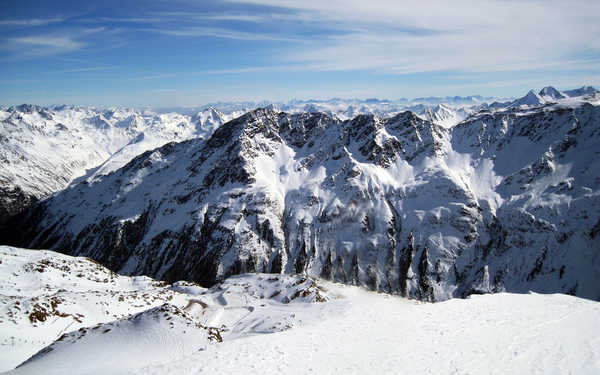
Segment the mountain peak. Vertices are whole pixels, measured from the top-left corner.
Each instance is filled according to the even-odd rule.
[[[546,86],[540,91],[538,95],[542,97],[550,98],[555,100],[560,99],[566,98],[567,96],[559,91],[555,88],[551,86]]]
[[[570,97],[576,97],[595,94],[599,92],[597,89],[592,86],[583,86],[580,88],[575,89],[571,90],[567,90],[563,92]]]
[[[542,104],[545,102],[544,99],[533,90],[530,90],[525,96],[512,102],[510,106],[516,107],[524,105],[529,106],[537,106]]]

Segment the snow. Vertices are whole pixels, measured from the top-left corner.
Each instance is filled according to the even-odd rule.
[[[17,365],[67,332],[124,317],[170,301],[176,301],[179,295],[162,284],[146,277],[126,277],[117,275],[96,263],[84,258],[75,258],[48,251],[36,251],[0,246],[0,362],[0,371],[9,369]],[[30,314],[39,311],[38,317]]]
[[[365,292],[354,287],[340,288],[343,299],[330,302],[324,306],[313,306],[313,319],[318,317],[320,321],[307,322],[307,326],[268,336],[255,336],[222,344],[180,360],[158,367],[144,367],[138,373],[232,373],[236,372],[272,374],[328,373],[351,374],[378,373],[478,373],[500,374],[563,373],[594,374],[600,369],[598,358],[600,347],[597,339],[599,304],[563,296],[517,295],[505,294],[490,296],[477,296],[467,300],[454,300],[436,304],[421,304],[397,298]]]
[[[371,114],[386,118],[408,110],[440,126],[451,128],[491,102],[494,98],[471,97],[419,98],[412,100],[376,100],[344,99],[293,101],[285,103],[250,102],[238,103],[219,103],[196,108],[173,108],[181,113],[120,108],[99,109],[92,107],[64,106],[40,107],[32,105],[23,105],[0,111],[0,137],[4,149],[0,154],[8,167],[0,170],[0,183],[6,184],[9,190],[20,188],[27,195],[37,199],[45,197],[65,187],[71,182],[79,178],[92,180],[116,170],[124,165],[137,155],[173,141],[181,141],[197,137],[206,138],[220,125],[260,106],[266,106],[278,112],[297,113],[306,112],[323,112],[341,120],[351,119],[361,114]],[[503,106],[514,105],[538,106],[551,101],[570,99],[552,87],[545,87],[540,93],[541,97],[532,91],[525,97]],[[590,86],[566,92],[571,97],[592,96],[596,91]]]
[[[450,128],[459,123],[467,117],[473,112],[473,109],[468,106],[453,106],[446,104],[439,104],[433,107],[427,107],[422,111],[416,111],[416,113],[420,114],[423,118],[446,128]]]
[[[30,105],[22,105],[17,107],[12,107],[0,114],[0,158],[3,162],[3,167],[0,171],[0,182],[4,189],[11,190],[17,188],[38,199],[46,197],[52,193],[62,189],[78,178],[92,180],[116,170],[128,163],[132,158],[144,152],[174,141],[181,141],[193,138],[204,138],[225,121],[226,116],[213,109],[209,109],[192,117],[174,113],[160,114],[132,109],[100,109],[68,106],[44,108]]]
[[[324,114],[289,114],[257,109],[217,129],[209,141],[191,140],[143,153],[120,170],[89,182],[72,185],[41,205],[46,209],[38,222],[30,223],[33,240],[22,246],[49,247],[93,257],[126,274],[147,274],[160,279],[186,278],[209,285],[230,275],[250,271],[295,273],[299,272],[431,301],[466,296],[474,292],[562,292],[599,300],[597,284],[600,279],[597,229],[599,206],[597,146],[599,109],[583,99],[569,99],[539,107],[506,108],[478,113],[449,129],[405,112],[387,120],[370,114],[345,122]],[[121,248],[123,258],[115,260],[106,249]]]
[[[563,91],[565,92],[563,93],[570,97],[578,97],[588,95],[593,95],[599,93],[599,91],[595,88],[591,86],[582,86],[581,88]]]
[[[438,303],[425,303],[298,275],[247,274],[233,277],[209,290],[186,283],[159,287],[174,297],[163,304],[132,307],[136,300],[129,301],[129,309],[138,312],[117,319],[98,322],[88,320],[80,327],[71,327],[63,337],[28,360],[17,346],[4,342],[0,363],[5,371],[24,361],[23,365],[7,374],[197,374],[245,373],[252,374],[362,374],[366,373],[505,374],[597,374],[600,370],[600,303],[561,294],[514,294],[474,295],[467,299],[454,299]],[[85,268],[88,261],[49,252],[1,247],[0,252],[0,274],[3,279],[2,295],[33,295],[36,283],[31,281],[43,275],[50,288],[58,288],[64,281],[51,266],[44,272],[24,272],[24,266],[46,259],[58,264],[63,260],[83,271],[87,271],[83,277],[68,276],[71,291],[62,293],[64,311],[70,313],[85,301],[79,295],[106,302],[102,309],[124,309],[115,306],[109,293],[87,289],[93,284],[93,268]],[[28,340],[45,336],[52,330],[60,337],[63,333],[51,325],[32,325],[28,320],[16,323],[4,323],[0,327],[3,337],[17,334]],[[124,293],[153,284],[149,279],[113,276],[120,281],[106,285],[115,293]],[[4,281],[13,273],[19,274],[8,284]],[[48,345],[40,342],[35,347],[38,351]],[[2,310],[1,320],[5,320],[7,310]]]
[[[551,86],[546,86],[548,87],[545,87],[540,91],[538,95],[544,98],[544,100],[549,101],[557,100],[566,98],[568,96],[563,93],[559,91],[555,88]]]
[[[515,107],[526,106],[530,106],[535,107],[545,103],[545,101],[541,96],[537,94],[532,90],[530,90],[525,96],[512,102],[511,106]]]

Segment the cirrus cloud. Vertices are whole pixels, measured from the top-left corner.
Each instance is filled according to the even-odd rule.
[[[553,67],[563,69],[592,69],[600,67],[600,25],[595,17],[600,11],[600,3],[596,1],[565,2],[552,0],[546,1],[452,1],[403,2],[380,0],[369,1],[345,0],[316,1],[308,0],[229,0],[231,2],[273,7],[297,15],[304,23],[308,19],[315,24],[325,24],[338,34],[313,39],[308,45],[283,55],[283,60],[293,63],[304,63],[318,70],[371,70],[386,73],[408,73],[453,70],[472,71],[505,71]]]

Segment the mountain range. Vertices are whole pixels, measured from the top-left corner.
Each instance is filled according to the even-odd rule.
[[[600,100],[593,88],[564,93],[550,87],[509,102],[480,103],[466,108],[438,103],[419,112],[389,110],[383,117],[372,108],[389,108],[389,101],[365,101],[364,108],[343,110],[351,117],[315,108],[287,112],[275,105],[252,110],[227,122],[224,114],[212,108],[198,116],[146,113],[122,117],[97,114],[89,109],[14,107],[1,113],[5,143],[13,146],[9,167],[2,169],[5,174],[24,164],[23,180],[4,178],[2,201],[28,202],[13,192],[32,191],[42,197],[52,195],[8,220],[1,241],[23,247],[55,249],[72,255],[84,255],[126,275],[147,275],[167,281],[186,279],[208,287],[233,275],[249,272],[300,273],[432,302],[487,292],[560,292],[600,300],[600,158]],[[90,145],[74,161],[57,151],[58,162],[70,161],[61,169],[48,164],[56,143],[54,134],[62,135],[60,123],[79,138],[59,143],[59,150]],[[78,116],[87,127],[66,126],[63,119]]]
[[[33,105],[20,105],[0,111],[0,160],[2,164],[0,171],[0,226],[6,218],[19,212],[34,202],[64,188],[78,178],[89,178],[115,170],[123,166],[134,156],[172,141],[180,141],[192,138],[204,138],[219,125],[232,118],[210,107],[194,115],[160,114],[129,109],[99,109],[74,106],[55,106],[46,108]]]

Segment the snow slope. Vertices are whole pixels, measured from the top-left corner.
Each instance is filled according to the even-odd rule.
[[[291,306],[296,303],[326,302],[330,297],[327,292],[316,284],[315,280],[300,276],[255,275],[233,278],[210,290],[182,281],[170,285],[144,277],[127,277],[116,274],[86,258],[76,258],[49,251],[37,251],[0,246],[0,371],[12,369],[30,357],[29,363],[42,362],[57,372],[79,373],[91,363],[95,368],[101,362],[104,370],[110,373],[139,365],[141,357],[145,363],[161,362],[183,356],[220,340],[285,330],[297,325],[296,310]],[[63,355],[73,359],[65,362]]]
[[[596,374],[600,369],[600,345],[598,341],[600,308],[597,303],[562,295],[527,295],[505,294],[478,296],[465,300],[454,300],[433,304],[423,304],[394,297],[366,292],[355,287],[334,286],[344,298],[321,305],[311,305],[312,313],[321,319],[306,326],[268,336],[264,335],[223,343],[162,366],[143,366],[134,373],[143,374],[241,373],[256,374],[364,374],[368,373],[387,374],[391,373],[476,374]]]
[[[170,303],[152,307],[120,319],[90,325],[65,334],[8,374],[194,374],[198,373],[297,374],[431,373],[548,374],[597,374],[600,370],[600,329],[597,323],[600,318],[600,303],[565,295],[513,294],[475,295],[463,300],[456,299],[433,304],[372,292],[357,287],[294,276],[254,274],[236,276],[209,290],[182,283],[161,287],[177,296]],[[20,271],[25,264],[39,265],[39,259],[83,265],[90,262],[45,251],[39,252],[2,247],[0,275]],[[32,285],[27,278],[21,277],[2,293],[16,293]],[[26,320],[14,326],[28,329],[27,338],[37,337],[44,326],[33,327]],[[69,304],[80,286],[77,282],[61,307],[68,314],[79,305]],[[58,288],[59,277],[48,281],[50,287]],[[102,299],[93,293],[84,293],[91,298]],[[11,368],[2,359],[3,368]],[[114,275],[123,281],[131,279]],[[10,355],[11,346],[4,346]],[[82,282],[92,274],[87,272]]]
[[[91,370],[102,371],[106,374],[123,373],[140,367],[142,363],[146,366],[159,365],[191,354],[206,347],[212,342],[210,330],[197,323],[183,311],[168,303],[142,312],[123,319],[89,327],[65,334],[50,346],[41,351],[24,363],[22,367],[27,372],[36,371],[40,373],[86,373]]]
[[[126,317],[169,302],[184,304],[187,300],[181,300],[180,294],[170,289],[164,284],[145,277],[124,277],[114,273],[96,263],[84,258],[75,258],[48,251],[34,251],[0,246],[0,348],[0,370],[7,370],[17,365],[44,347],[50,344],[64,333]]]

